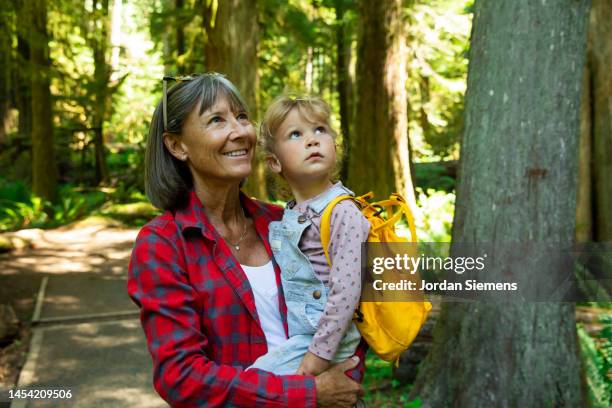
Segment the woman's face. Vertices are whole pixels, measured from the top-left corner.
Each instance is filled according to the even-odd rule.
[[[235,181],[239,182],[249,175],[251,171],[251,165],[256,143],[256,135],[255,130],[246,112],[238,111],[233,111],[231,105],[225,96],[219,96],[214,104],[200,115],[198,106],[188,115],[179,136],[170,135],[166,136],[166,145],[174,156],[187,163],[196,183],[202,180],[213,181]]]

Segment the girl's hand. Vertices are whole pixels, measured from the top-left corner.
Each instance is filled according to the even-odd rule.
[[[308,351],[305,355],[296,373],[296,374],[301,375],[310,375],[317,376],[328,368],[330,364],[329,361],[319,357],[316,355]]]

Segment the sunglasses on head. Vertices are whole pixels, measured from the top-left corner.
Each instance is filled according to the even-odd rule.
[[[163,123],[164,127],[164,132],[168,132],[167,102],[168,94],[167,92],[168,88],[168,82],[173,81],[177,82],[177,83],[190,81],[197,78],[199,76],[194,74],[195,75],[183,76],[175,76],[177,77],[169,76],[164,76],[162,80],[163,89],[162,108]]]

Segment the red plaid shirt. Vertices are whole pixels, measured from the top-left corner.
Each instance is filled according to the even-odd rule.
[[[266,340],[259,322],[252,291],[246,276],[224,241],[205,216],[202,205],[196,194],[192,192],[187,206],[175,212],[167,211],[144,226],[137,237],[129,266],[128,293],[141,310],[141,321],[153,360],[155,390],[172,406],[316,407],[316,393],[314,377],[294,375],[279,376],[257,369],[243,370],[268,351]],[[242,207],[252,218],[256,230],[271,258],[272,256],[268,240],[268,224],[282,218],[282,208],[252,200],[241,194]],[[279,289],[279,306],[284,326],[287,332],[286,308],[280,284],[279,266],[274,263]],[[361,364],[348,375],[359,381],[363,375],[365,365]],[[365,348],[359,347],[358,353],[363,363]]]

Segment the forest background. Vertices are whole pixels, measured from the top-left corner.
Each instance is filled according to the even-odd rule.
[[[26,228],[53,228],[87,218],[139,227],[159,212],[147,202],[143,186],[144,149],[151,113],[161,97],[162,77],[213,71],[224,73],[243,93],[256,124],[273,98],[289,91],[321,95],[332,106],[334,126],[338,132],[341,158],[337,176],[359,194],[373,190],[378,198],[400,190],[415,210],[420,241],[451,242],[462,139],[465,134],[465,98],[473,17],[477,5],[471,0],[403,0],[373,2],[352,0],[5,0],[0,15],[0,231],[8,232]],[[606,0],[594,0],[590,10],[585,6],[584,59],[576,59],[584,71],[580,106],[574,111],[580,118],[580,129],[576,129],[575,165],[575,239],[580,242],[611,242],[612,234],[612,181],[609,161],[612,156],[611,74],[603,67],[612,66],[612,28],[602,22],[612,20],[611,6]],[[610,365],[610,338],[612,318],[605,312],[596,331],[590,332],[577,325],[590,401],[595,405],[609,402],[612,391]],[[392,368],[373,359],[368,370],[373,402],[408,404],[411,384],[392,374]],[[266,171],[260,159],[245,188],[252,196],[279,203],[287,198],[281,182]],[[503,36],[492,21],[482,18],[489,37]],[[607,311],[609,304],[599,302],[580,305]],[[530,2],[522,0],[517,8],[529,13]],[[5,251],[11,250],[12,241],[0,239]],[[546,8],[566,7],[559,0]],[[542,21],[555,18],[542,12]]]

